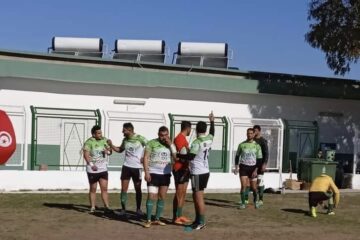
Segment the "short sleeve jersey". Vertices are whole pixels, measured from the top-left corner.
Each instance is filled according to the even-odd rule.
[[[144,148],[146,145],[147,141],[143,136],[136,134],[129,138],[124,138],[121,147],[125,149],[124,151],[125,157],[124,163],[123,165],[128,167],[135,168],[142,168],[141,158],[142,158],[144,150]]]
[[[101,140],[96,140],[96,139],[92,137],[88,139],[87,139],[82,150],[90,152],[91,162],[98,168],[97,171],[93,171],[89,165],[85,166],[88,173],[97,173],[107,171],[107,167],[108,163],[107,158],[104,152],[104,150],[108,147],[107,140],[106,138],[102,138]]]
[[[171,153],[169,148],[160,143],[158,139],[153,139],[148,142],[146,146],[146,151],[150,152],[149,165],[149,172],[151,173],[164,175],[165,174],[171,174]]]
[[[210,152],[214,137],[210,134],[205,136],[200,136],[192,142],[191,146],[190,153],[195,154],[195,158],[191,161],[190,162],[190,170],[191,174],[197,175],[202,174],[209,173],[209,161],[208,163],[209,152]]]
[[[240,164],[246,165],[248,166],[252,166],[256,165],[256,163],[257,159],[261,159],[262,157],[262,153],[260,145],[258,144],[254,141],[250,142],[245,141],[241,143],[240,143],[237,150],[236,157],[237,155],[240,159]]]
[[[189,146],[188,142],[183,134],[179,133],[174,140],[174,143],[176,147],[177,151],[178,152],[180,152],[184,147],[188,153],[189,147]],[[177,171],[181,169],[187,169],[189,164],[186,162],[183,163],[179,161],[175,161],[174,165],[173,167],[175,171]]]

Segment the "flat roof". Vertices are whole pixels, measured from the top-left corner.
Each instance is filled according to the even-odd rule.
[[[98,58],[42,53],[35,53],[14,51],[0,50],[0,78],[2,83],[4,79],[39,79],[45,82],[49,81],[83,84],[91,84],[107,86],[158,87],[181,89],[189,89],[235,93],[288,95],[301,96],[331,98],[360,100],[360,80],[346,79],[322,77],[308,76],[266,72],[250,71],[243,71],[235,69],[225,69],[166,64],[143,62],[137,62],[102,58]],[[11,88],[16,90],[17,84],[9,82],[0,88]]]

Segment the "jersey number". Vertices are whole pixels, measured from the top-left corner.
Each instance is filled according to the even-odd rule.
[[[208,154],[211,149],[210,147],[209,149],[207,149],[203,151],[204,155],[204,161],[208,160]]]

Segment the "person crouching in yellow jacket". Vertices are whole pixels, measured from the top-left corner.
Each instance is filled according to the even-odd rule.
[[[329,200],[327,215],[335,215],[335,213],[332,209],[336,208],[339,202],[340,198],[340,193],[334,182],[332,178],[324,173],[323,174],[315,178],[312,183],[309,192],[309,200],[310,214],[313,218],[317,217],[316,210],[317,205],[321,202],[325,200]]]

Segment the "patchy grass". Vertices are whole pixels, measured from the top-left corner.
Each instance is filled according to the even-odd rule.
[[[265,205],[260,209],[256,209],[250,204],[247,209],[241,210],[237,209],[238,194],[206,194],[207,214],[206,213],[207,227],[199,231],[185,232],[184,227],[170,224],[166,226],[152,226],[149,230],[142,227],[143,220],[135,215],[135,194],[129,194],[128,201],[128,207],[129,213],[127,218],[113,214],[104,215],[100,210],[92,215],[88,213],[88,194],[44,194],[20,193],[18,194],[0,194],[0,240],[11,239],[17,240],[28,239],[119,239],[212,239],[277,239],[343,239],[359,239],[360,233],[360,193],[347,193],[342,195],[340,204],[335,216],[327,216],[324,210],[318,208],[319,216],[315,219],[308,217],[307,194],[265,195]],[[169,223],[172,216],[172,202],[173,194],[169,194],[166,201],[164,216]],[[193,204],[189,193],[184,210],[184,215],[194,217]],[[113,209],[119,209],[119,194],[110,194],[110,201]],[[143,211],[145,211],[145,199],[147,195],[143,194]],[[100,207],[100,196],[98,195],[98,202]]]

